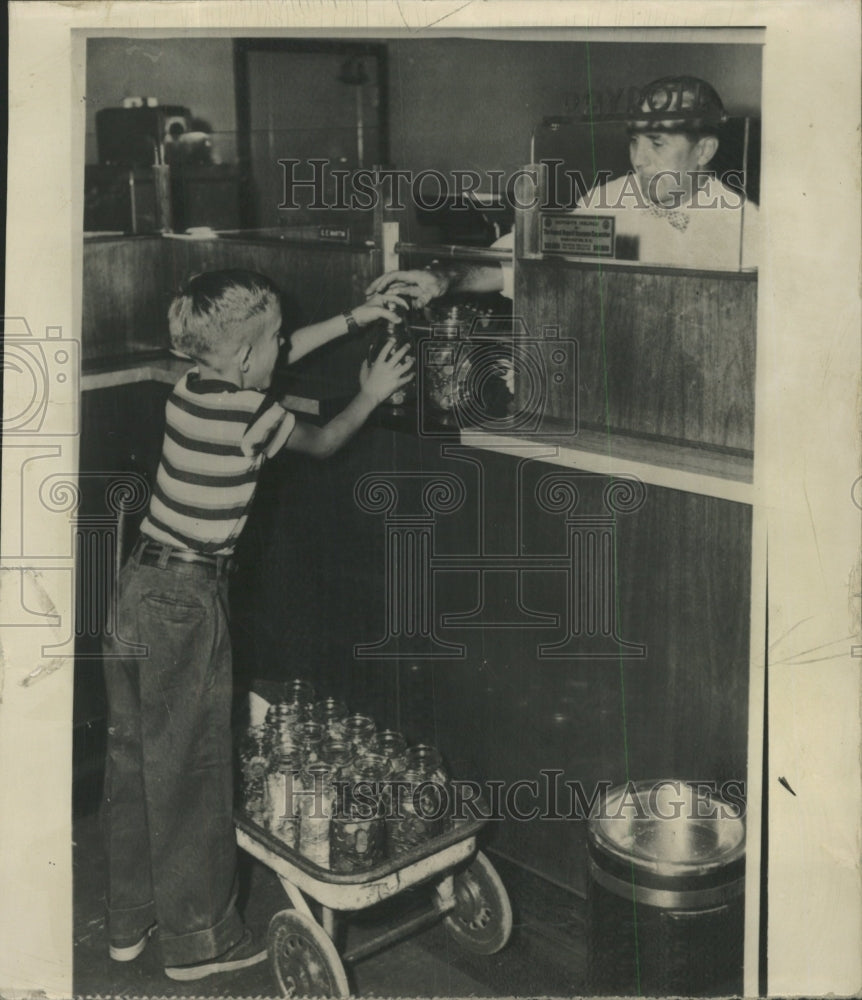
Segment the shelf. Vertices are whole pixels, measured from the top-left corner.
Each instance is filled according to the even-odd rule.
[[[161,357],[121,362],[101,369],[84,372],[81,378],[81,391],[113,388],[130,384],[149,381],[170,385],[174,385],[191,366],[189,361],[174,357]],[[281,401],[285,407],[295,412],[318,416],[320,407],[318,400],[294,394],[285,394]]]
[[[753,501],[753,459],[746,455],[613,433],[598,432],[582,429],[571,435],[544,435],[531,437],[464,429],[460,434],[461,443],[472,447],[526,458],[533,457],[547,463],[608,476],[634,476],[646,484],[752,505]]]

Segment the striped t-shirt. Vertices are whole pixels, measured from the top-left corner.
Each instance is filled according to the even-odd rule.
[[[242,389],[220,380],[202,380],[195,368],[180,379],[166,403],[166,426],[161,459],[148,511],[141,527],[142,533],[157,542],[202,553],[229,556],[244,527],[265,457],[286,441],[295,422],[294,416],[276,404],[260,414],[265,397],[260,391]]]

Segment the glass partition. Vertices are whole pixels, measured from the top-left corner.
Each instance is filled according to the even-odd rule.
[[[536,183],[531,192],[529,183],[508,193],[528,219],[524,253],[528,256],[554,255],[696,269],[737,271],[757,268],[760,122],[749,118],[728,118],[708,134],[664,129],[660,120],[632,123],[617,117],[586,121],[564,117],[546,117],[536,126],[532,138],[532,173]]]

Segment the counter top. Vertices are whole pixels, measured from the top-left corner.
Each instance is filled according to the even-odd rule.
[[[130,359],[112,366],[83,372],[81,378],[81,390],[85,391],[112,388],[140,382],[155,382],[170,385],[174,385],[184,373],[192,367],[189,361],[177,357],[164,355],[139,359]],[[320,400],[297,394],[286,394],[283,398],[284,406],[296,412],[316,416],[320,414]]]
[[[750,505],[753,501],[753,458],[745,453],[581,428],[574,434],[547,434],[532,436],[453,426],[446,437],[467,446],[608,476],[635,477],[647,484]],[[81,391],[109,388],[149,381],[173,385],[190,366],[188,361],[168,355],[129,361],[104,370],[82,374]],[[283,397],[284,405],[295,412],[325,418],[344,404],[347,399],[329,400],[309,385],[305,391],[299,388]],[[383,406],[379,408],[373,419],[373,426],[402,433],[417,434],[417,421],[415,412]]]
[[[547,463],[613,477],[636,477],[646,484],[747,504],[753,504],[753,458],[743,454],[730,453],[686,444],[677,444],[616,433],[597,432],[581,428],[576,435],[529,437],[466,429],[461,432],[461,444],[525,458],[536,457]]]

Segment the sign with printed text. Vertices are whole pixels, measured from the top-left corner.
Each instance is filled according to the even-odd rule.
[[[615,220],[610,216],[588,214],[580,212],[576,214],[542,214],[540,233],[540,252],[576,256],[613,258],[614,254],[614,238]]]

